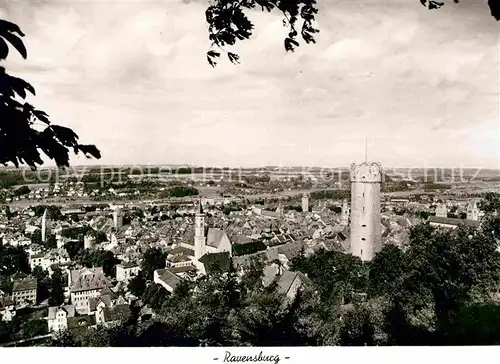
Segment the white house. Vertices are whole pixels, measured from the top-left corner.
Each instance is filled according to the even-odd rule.
[[[13,300],[9,297],[3,297],[1,298],[0,299],[0,314],[2,317],[2,321],[7,322],[12,321],[13,317],[16,315],[15,304],[14,300]]]
[[[134,277],[138,275],[140,268],[136,263],[128,262],[124,262],[122,263],[117,265],[116,268],[116,277],[117,281],[127,281]]]
[[[40,253],[34,254],[29,257],[29,261],[32,271],[36,266],[40,266],[44,270],[48,271],[51,266],[55,264],[66,264],[71,262],[70,258],[67,252],[64,248],[59,249],[52,249],[51,251],[47,252]]]
[[[75,317],[75,309],[74,305],[65,305],[63,306],[59,306],[49,307],[48,315],[47,319],[49,332],[57,332],[66,330],[68,327],[68,318]]]

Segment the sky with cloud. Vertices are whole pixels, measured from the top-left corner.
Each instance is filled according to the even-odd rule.
[[[96,162],[74,157],[73,164],[186,164],[228,166],[295,165],[340,166],[363,160],[365,140],[368,136],[368,157],[393,167],[467,167],[500,168],[499,65],[499,25],[490,15],[485,1],[454,4],[450,2],[440,10],[428,11],[416,0],[378,2],[345,0],[320,2],[317,20],[320,30],[316,44],[300,46],[296,53],[286,53],[282,44],[286,32],[280,15],[255,11],[248,14],[256,27],[253,38],[236,46],[242,64],[235,66],[223,59],[215,69],[207,64],[205,54],[209,45],[205,14],[206,1],[91,1],[0,1],[0,17],[18,23],[26,35],[27,61],[12,53],[5,66],[11,74],[25,78],[35,86],[38,95],[31,101],[50,115],[54,123],[72,127],[80,136],[82,143],[95,143],[104,157]]]

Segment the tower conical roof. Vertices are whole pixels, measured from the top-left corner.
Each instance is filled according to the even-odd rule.
[[[201,199],[199,199],[198,202],[197,211],[196,209],[196,214],[203,214],[203,209]]]

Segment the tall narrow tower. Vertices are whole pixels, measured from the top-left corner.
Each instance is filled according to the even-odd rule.
[[[117,229],[117,230],[123,226],[123,217],[122,212],[120,207],[116,207],[113,213],[113,221],[115,229]]]
[[[281,201],[281,200],[280,198],[277,209],[276,210],[277,213],[279,213],[279,216],[280,218],[283,217],[283,209]]]
[[[347,201],[344,201],[342,206],[341,209],[341,225],[343,226],[347,226],[349,221],[349,210],[348,206]]]
[[[206,238],[205,237],[205,215],[202,208],[201,200],[200,199],[195,216],[195,235],[194,240],[195,260],[201,258],[205,253]]]
[[[302,197],[302,211],[304,212],[308,212],[309,210],[309,197],[307,193],[304,193]]]
[[[470,202],[469,203],[467,207],[467,220],[479,221],[479,210],[477,204],[478,203],[474,200]]]
[[[351,193],[351,215],[350,238],[350,250],[352,255],[360,257],[364,261],[370,261],[378,251],[382,248],[381,233],[380,198],[380,186],[382,179],[382,166],[378,163],[365,162],[358,165],[352,164],[350,171]]]
[[[41,226],[41,236],[42,242],[45,242],[46,240],[46,236],[47,214],[47,209],[45,209],[45,210],[42,217]]]

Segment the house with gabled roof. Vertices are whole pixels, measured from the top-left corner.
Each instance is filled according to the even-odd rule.
[[[431,226],[442,227],[446,228],[453,229],[457,228],[458,226],[462,226],[474,228],[478,228],[480,226],[480,222],[475,220],[468,220],[464,219],[452,218],[437,216],[429,216],[428,220]]]
[[[68,319],[74,317],[76,313],[74,305],[63,305],[50,307],[49,306],[47,319],[48,327],[48,332],[58,332],[66,330],[68,327]]]
[[[200,258],[196,264],[201,274],[205,274],[210,273],[214,271],[226,271],[230,268],[231,262],[231,255],[227,252],[222,252],[218,253],[211,253],[205,254]]]
[[[89,303],[89,299],[97,297],[101,295],[101,290],[104,288],[109,288],[112,284],[105,276],[101,266],[96,268],[84,268],[76,270],[72,270],[69,275],[68,285],[70,292],[71,302],[75,307],[78,312],[88,312]]]
[[[283,294],[289,300],[293,300],[296,296],[299,290],[307,290],[314,289],[314,285],[312,281],[304,274],[300,272],[294,272],[286,270],[281,271],[277,269],[272,269],[267,272],[272,276],[263,276],[263,284],[267,286],[271,284],[272,282],[276,282],[278,287],[277,288],[279,293]],[[274,273],[274,278],[272,277]]]
[[[2,318],[2,321],[6,322],[10,322],[15,316],[16,315],[15,302],[12,298],[8,297],[0,297],[0,314]]]
[[[119,281],[128,281],[134,277],[137,276],[140,270],[140,266],[137,263],[133,262],[122,262],[116,266],[116,279]]]
[[[17,304],[32,304],[32,305],[36,304],[37,298],[37,279],[32,277],[26,277],[26,278],[14,280],[13,284],[12,293],[12,300]]]
[[[175,289],[182,281],[180,277],[171,271],[167,268],[168,269],[159,269],[154,271],[154,277],[153,281],[163,287],[168,291],[172,293]]]
[[[130,308],[128,304],[115,305],[111,306],[106,306],[102,301],[97,304],[95,315],[95,321],[97,325],[102,325],[106,327],[113,326],[120,323],[121,321],[126,320],[130,317],[131,312]]]

